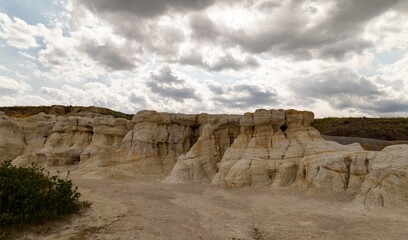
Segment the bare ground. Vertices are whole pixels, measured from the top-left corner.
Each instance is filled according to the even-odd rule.
[[[71,240],[100,239],[186,239],[190,240],[203,239],[304,239],[408,239],[408,209],[366,209],[351,202],[352,197],[345,194],[330,194],[296,188],[279,190],[268,187],[257,189],[250,188],[226,189],[206,184],[179,184],[175,185],[163,184],[156,178],[139,178],[123,179],[119,181],[104,179],[86,179],[73,176],[73,180],[80,188],[84,200],[93,201],[91,208],[62,222],[44,225],[12,236],[17,239],[67,239]]]

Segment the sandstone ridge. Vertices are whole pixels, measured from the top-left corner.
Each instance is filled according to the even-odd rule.
[[[17,118],[9,117],[0,112],[0,161],[13,160],[14,164],[25,165],[33,162],[50,169],[65,169],[86,177],[108,177],[119,178],[124,176],[149,175],[164,176],[165,183],[206,182],[225,187],[241,187],[245,186],[278,188],[294,186],[337,192],[346,192],[355,196],[355,203],[371,206],[394,207],[408,204],[408,145],[399,145],[387,147],[380,152],[364,150],[359,144],[343,145],[323,139],[318,131],[310,126],[314,117],[313,112],[292,110],[271,110],[259,109],[254,112],[241,115],[182,114],[164,113],[146,110],[136,113],[131,120],[86,112],[68,116],[59,116],[41,113],[25,118]]]

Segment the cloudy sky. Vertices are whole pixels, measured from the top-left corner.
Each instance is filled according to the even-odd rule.
[[[318,117],[333,116],[408,116],[408,0],[312,0],[308,1],[272,0],[38,0],[0,0],[0,105],[49,105],[53,104],[102,106],[129,113],[133,113],[143,109],[176,112],[242,113],[260,108],[292,108],[313,110]]]

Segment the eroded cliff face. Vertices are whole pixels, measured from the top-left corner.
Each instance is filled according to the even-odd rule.
[[[48,168],[69,169],[85,177],[108,177],[146,175],[158,175],[164,178],[163,182],[172,183],[203,181],[225,187],[241,187],[245,186],[258,187],[270,186],[274,188],[286,187],[291,185],[328,191],[341,192],[346,191],[356,196],[356,202],[371,206],[393,207],[408,203],[408,145],[390,146],[379,152],[364,151],[359,144],[345,145],[323,140],[318,131],[309,125],[313,120],[313,113],[308,111],[259,109],[254,112],[241,115],[177,114],[150,111],[140,111],[130,120],[89,113],[78,114],[74,116],[59,116],[44,114],[38,114],[31,117],[18,119],[10,118],[0,113],[0,161],[12,159],[14,164],[24,165],[34,162]]]
[[[0,112],[0,161],[10,160],[14,159],[23,153],[24,147],[24,135],[21,127],[16,124],[13,120],[8,117],[2,112]]]
[[[218,171],[218,164],[227,150],[239,135],[240,133],[239,122],[241,117],[232,115],[211,115],[203,114],[198,116],[198,122],[200,125],[200,135],[196,143],[189,150],[189,151],[179,157],[177,162],[172,171],[164,181],[168,183],[176,183],[194,181],[210,181]]]
[[[385,207],[406,206],[408,201],[408,145],[396,145],[387,147],[380,152],[367,154],[369,162],[365,164],[366,168],[365,176],[357,196],[356,201],[370,206],[381,206]]]
[[[45,155],[44,155],[39,151],[44,148],[47,141],[53,133],[53,128],[56,122],[57,117],[53,115],[49,115],[41,113],[30,117],[24,118],[14,119],[13,121],[20,127],[23,134],[24,141],[23,148],[23,152],[13,161],[15,164],[24,165],[33,162],[43,165],[46,161]]]
[[[187,152],[196,141],[199,135],[199,128],[196,115],[188,115],[182,114],[178,115],[166,113],[160,113],[153,111],[140,111],[131,119],[134,124],[133,132],[131,134],[129,152],[124,160],[127,162],[134,162],[137,171],[143,174],[161,174],[170,172],[176,161],[177,157]]]
[[[341,154],[345,151],[362,151],[361,147],[357,145],[344,146],[333,142],[324,141],[320,136],[319,132],[308,125],[313,121],[313,113],[305,111],[283,110],[258,110],[254,113],[247,113],[241,120],[241,134],[224,156],[221,162],[219,171],[211,183],[226,186],[264,186],[272,184],[275,186],[285,186],[294,183],[297,178],[299,170],[303,174],[302,168],[308,168],[303,166],[303,161],[309,156],[315,156],[316,154],[335,153]]]

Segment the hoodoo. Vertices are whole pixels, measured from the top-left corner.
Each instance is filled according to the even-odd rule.
[[[202,181],[225,187],[241,187],[245,186],[258,187],[270,186],[274,188],[296,186],[338,192],[346,191],[355,196],[355,201],[368,205],[391,207],[408,203],[408,145],[390,146],[381,151],[365,151],[359,144],[343,145],[323,139],[318,131],[310,126],[314,116],[313,112],[292,110],[271,110],[259,109],[254,112],[241,115],[182,114],[164,113],[144,110],[136,113],[131,121],[93,113],[80,113],[70,116],[58,116],[42,113],[25,118],[11,118],[0,112],[0,161],[13,160],[13,164],[24,165],[34,162],[47,168],[74,169],[73,173],[88,177],[113,177],[119,174],[127,176],[144,175],[158,175],[166,183],[176,183]]]

